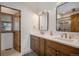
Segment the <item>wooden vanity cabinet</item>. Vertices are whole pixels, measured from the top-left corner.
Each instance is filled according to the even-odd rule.
[[[46,40],[46,48],[45,55],[50,56],[48,55],[53,56],[62,56],[65,55],[63,56],[67,55],[65,54],[60,50],[62,49],[61,45],[55,42],[50,40]],[[49,51],[49,52],[48,53],[48,51]]]
[[[78,48],[74,48],[74,47],[62,44],[60,44],[62,48],[60,51],[64,53],[65,55],[72,56],[79,56],[79,49]]]
[[[46,41],[45,54],[47,56],[56,56],[57,54],[57,49],[59,46],[55,43],[49,40],[46,40]]]
[[[46,46],[45,49],[45,55],[48,56],[56,56],[56,49],[54,49],[54,48],[50,46]]]
[[[74,48],[74,47],[63,44],[56,42],[55,41],[46,39],[32,35],[31,36],[31,48],[37,55],[42,56],[79,56],[79,49],[78,48]]]
[[[78,56],[79,55],[79,49],[78,48],[76,48],[62,44],[61,44],[57,42],[51,41],[51,40],[46,40],[46,46],[47,47],[45,52],[46,52],[46,55],[48,55],[48,51],[50,51],[50,53],[49,54],[51,54],[51,55],[57,55],[57,56],[72,56],[72,55],[75,56],[75,55]],[[52,50],[55,52],[51,54]],[[49,49],[49,48],[51,48]],[[51,49],[51,50],[50,49]]]
[[[33,36],[31,35],[30,39],[31,37],[31,48],[35,53],[39,55],[40,51],[39,53],[39,37]]]
[[[31,37],[31,48],[36,54],[40,56],[44,56],[44,52],[45,50],[44,49],[45,45],[44,47],[45,41],[45,39],[41,38],[31,35],[30,39]]]
[[[40,38],[40,47],[39,45],[40,49],[40,56],[44,56],[45,54],[45,39],[44,38]]]

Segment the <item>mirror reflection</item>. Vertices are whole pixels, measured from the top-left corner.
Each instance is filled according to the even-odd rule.
[[[44,11],[45,12],[41,12],[39,16],[39,30],[43,32],[46,31],[48,31],[48,12]]]
[[[65,3],[57,7],[57,31],[71,32],[79,32],[79,2],[67,2],[69,3]]]

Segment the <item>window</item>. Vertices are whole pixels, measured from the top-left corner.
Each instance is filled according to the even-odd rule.
[[[12,19],[12,15],[7,14],[3,14],[2,12],[1,16],[0,25],[0,31],[12,31],[12,26],[13,24]]]
[[[8,23],[4,22],[3,24],[2,22],[3,29],[4,31],[8,31],[12,30],[12,23]]]

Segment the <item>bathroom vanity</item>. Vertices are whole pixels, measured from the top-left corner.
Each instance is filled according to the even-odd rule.
[[[31,49],[39,56],[78,56],[79,54],[79,43],[77,42],[72,41],[74,42],[70,42],[66,40],[60,39],[53,37],[49,36],[51,37],[48,36],[48,37],[44,35],[38,35],[32,34],[30,35],[31,45]]]
[[[39,16],[39,31],[41,34],[36,33],[36,31],[33,31],[33,34],[32,32],[30,36],[31,42],[31,48],[37,55],[42,56],[78,56],[79,54],[79,37],[78,39],[74,38],[71,38],[74,36],[70,35],[72,36],[69,36],[65,33],[59,37],[60,36],[54,35],[55,34],[51,32],[54,30],[50,29],[49,29],[49,12],[46,12],[45,10],[41,12]],[[74,3],[70,2],[72,3],[65,3],[61,5],[59,5],[56,9],[56,31],[65,32],[79,32],[79,6],[77,6],[79,3]],[[46,34],[48,35],[45,34],[49,32],[50,34],[51,35]],[[65,36],[63,39],[63,35]],[[66,7],[69,6],[71,7]],[[52,30],[50,31],[48,30]]]

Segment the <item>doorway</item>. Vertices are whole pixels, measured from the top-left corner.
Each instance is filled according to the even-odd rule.
[[[16,56],[21,55],[21,11],[20,10],[5,6],[1,5],[0,6],[0,55],[3,56]]]

